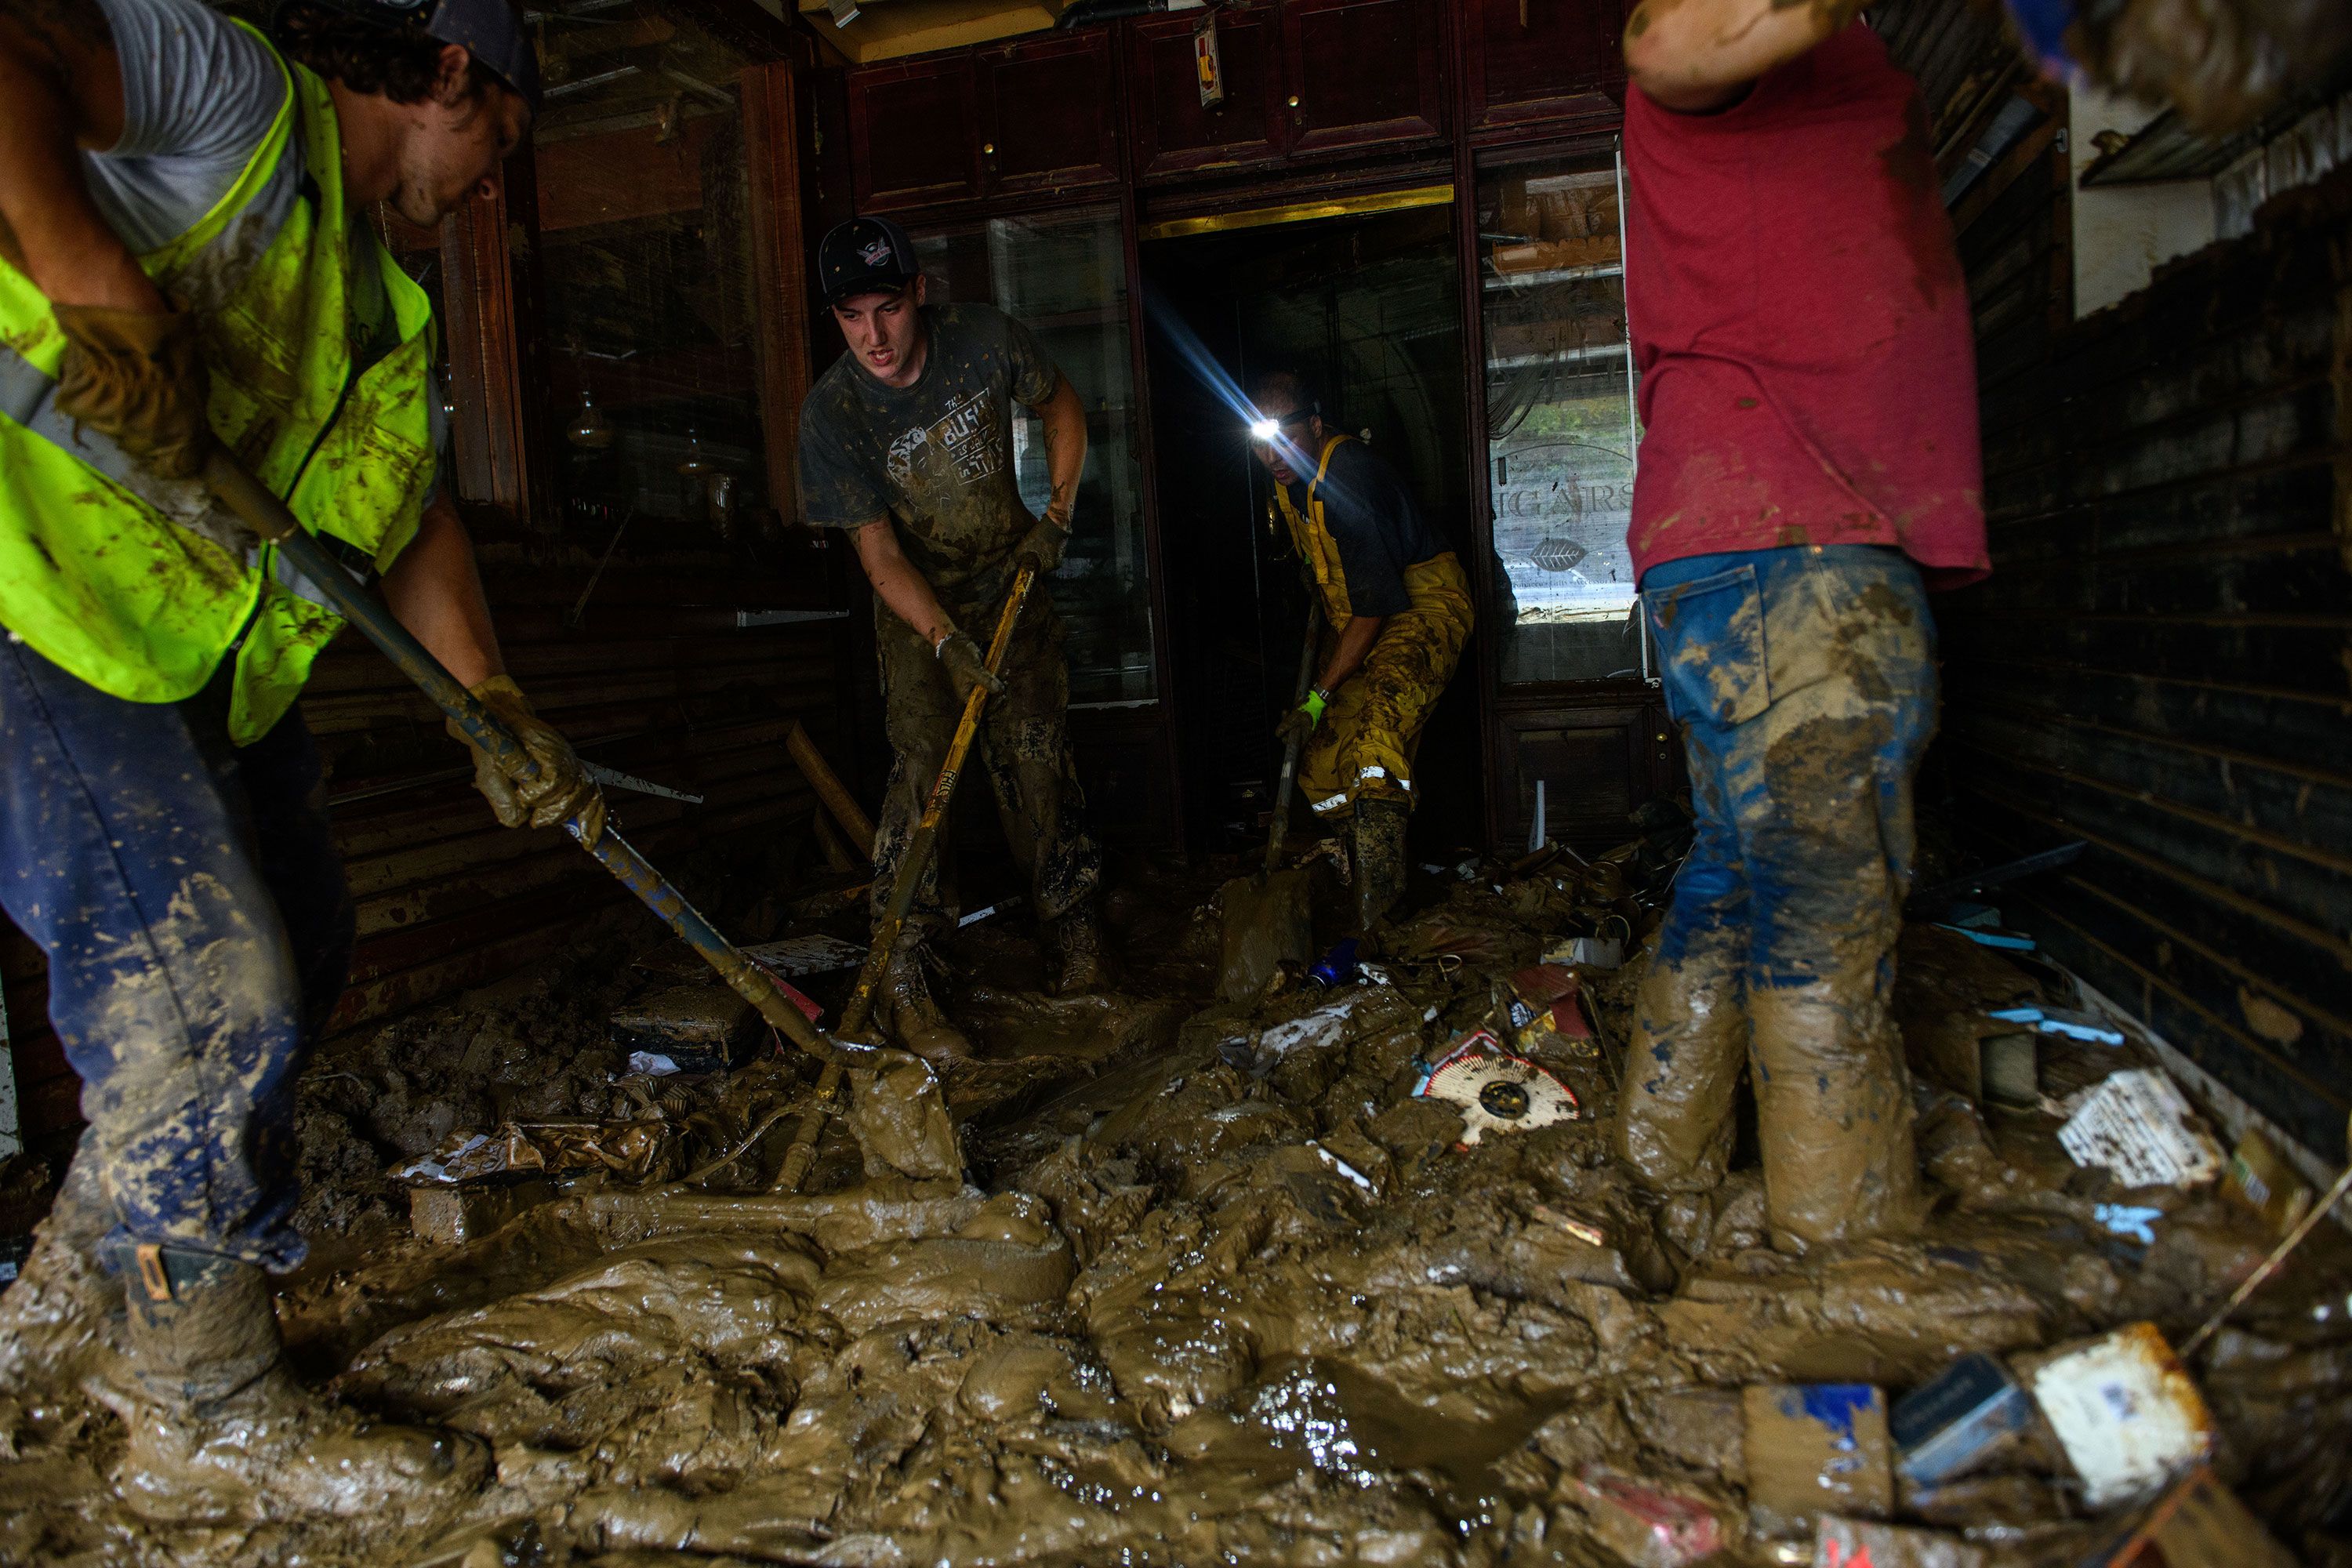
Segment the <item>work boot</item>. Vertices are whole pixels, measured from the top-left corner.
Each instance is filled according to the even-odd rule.
[[[101,1191],[98,1158],[86,1136],[46,1217],[37,1228],[34,1245],[16,1281],[0,1293],[0,1387],[25,1392],[37,1375],[46,1389],[72,1388],[126,1351],[122,1289],[103,1268],[99,1249],[115,1217]]]
[[[974,1055],[970,1040],[949,1022],[930,995],[920,951],[901,951],[894,955],[883,986],[888,1008],[891,1030],[902,1047],[940,1069]]]
[[[1101,923],[1089,903],[1069,911],[1048,924],[1048,993],[1056,996],[1087,994],[1108,989],[1110,973],[1102,949]]]
[[[1408,802],[1377,797],[1357,801],[1353,814],[1351,855],[1353,863],[1357,931],[1369,937],[1403,893],[1406,878],[1406,828],[1411,809]]]
[[[125,1248],[130,1385],[110,1400],[130,1431],[117,1485],[129,1510],[153,1522],[187,1525],[296,1517],[366,1520],[372,1529],[412,1529],[464,1507],[488,1474],[488,1450],[471,1436],[375,1424],[305,1389],[287,1367],[266,1278],[258,1266],[208,1254]]]

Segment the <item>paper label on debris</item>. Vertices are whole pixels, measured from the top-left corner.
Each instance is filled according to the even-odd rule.
[[[2118,1070],[2091,1090],[2058,1133],[2061,1144],[2079,1166],[2105,1166],[2127,1186],[2196,1185],[2217,1178],[2224,1163],[2222,1152],[2168,1078],[2156,1069]]]
[[[1460,1143],[1464,1148],[1477,1142],[1486,1132],[1515,1132],[1577,1118],[1580,1108],[1576,1097],[1561,1081],[1532,1062],[1502,1051],[1493,1035],[1482,1029],[1465,1038],[1450,1054],[1429,1068],[1415,1086],[1414,1096],[1452,1103],[1462,1113],[1465,1130]]]
[[[2137,1322],[2046,1363],[2033,1375],[2033,1394],[2086,1487],[2085,1502],[2095,1509],[2156,1489],[2170,1476],[2202,1459],[2212,1448],[2213,1421],[2199,1393],[2155,1325]]]

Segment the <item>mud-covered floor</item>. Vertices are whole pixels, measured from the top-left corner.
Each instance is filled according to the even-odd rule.
[[[808,1092],[812,1071],[782,1057],[699,1081],[631,1078],[605,1023],[615,1005],[693,972],[667,949],[601,953],[324,1050],[299,1089],[310,1266],[281,1283],[280,1318],[303,1370],[364,1411],[473,1433],[494,1455],[494,1475],[408,1526],[263,1523],[165,1536],[128,1519],[110,1500],[120,1426],[75,1388],[0,1390],[0,1558],[9,1562],[624,1564],[677,1560],[856,1563],[1610,1563],[1569,1481],[1594,1460],[1743,1511],[1742,1384],[1778,1380],[1876,1382],[1899,1394],[1971,1349],[2016,1351],[2150,1317],[2179,1342],[2272,1236],[2213,1189],[2121,1194],[2060,1152],[2048,1111],[1994,1111],[1923,1087],[1920,1147],[1938,1204],[1924,1235],[1793,1259],[1768,1248],[1753,1168],[1706,1200],[1647,1201],[1608,1158],[1605,1127],[1640,960],[1587,975],[1602,1039],[1543,1059],[1582,1101],[1581,1119],[1459,1148],[1456,1113],[1412,1095],[1418,1062],[1508,1006],[1501,982],[1621,890],[1561,876],[1422,875],[1388,984],[1288,989],[1252,1007],[1212,1004],[1222,866],[1133,866],[1108,901],[1125,976],[1118,996],[1045,1000],[1025,925],[1003,916],[957,933],[950,1005],[982,1053],[948,1077],[975,1184],[961,1192],[871,1186],[836,1122],[804,1200],[751,1197],[782,1159],[793,1121],[698,1188],[583,1182],[479,1240],[439,1246],[409,1236],[406,1194],[384,1174],[459,1131],[568,1116],[663,1121],[671,1175],[698,1166]],[[2326,1226],[2195,1368],[2223,1433],[2220,1469],[2284,1540],[2315,1561],[2342,1561],[2317,1530],[2352,1509],[2352,1249]],[[2016,1564],[2072,1563],[2099,1525],[2074,1516],[2062,1459],[2027,1445],[2001,1471],[1945,1490],[1927,1515]],[[1981,1007],[2056,995],[2053,980],[1947,933],[1915,927],[1905,945],[1900,1014],[1911,1037],[1983,1029]],[[2053,1046],[2041,1070],[2053,1096],[2131,1062],[2133,1049]],[[2117,1201],[2159,1209],[2151,1244],[2111,1232],[2095,1211]]]

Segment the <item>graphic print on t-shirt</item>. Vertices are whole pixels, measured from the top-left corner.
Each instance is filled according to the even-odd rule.
[[[972,391],[950,405],[947,413],[929,427],[906,430],[892,441],[888,453],[888,470],[891,479],[903,489],[909,488],[923,448],[932,446],[944,454],[964,483],[972,484],[994,476],[1001,468],[1003,445],[991,391],[985,387]]]

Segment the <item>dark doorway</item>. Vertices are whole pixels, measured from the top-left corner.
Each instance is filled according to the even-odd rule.
[[[1271,480],[1249,452],[1240,389],[1267,368],[1295,368],[1318,388],[1327,425],[1360,436],[1398,468],[1438,530],[1468,563],[1473,523],[1465,453],[1467,377],[1453,206],[1449,204],[1374,215],[1148,240],[1141,245],[1160,540],[1191,842],[1219,850],[1261,840],[1279,756],[1270,732],[1291,695],[1308,601],[1296,552],[1271,511]],[[1425,731],[1418,752],[1413,846],[1425,859],[1479,841],[1481,789],[1474,647]]]

